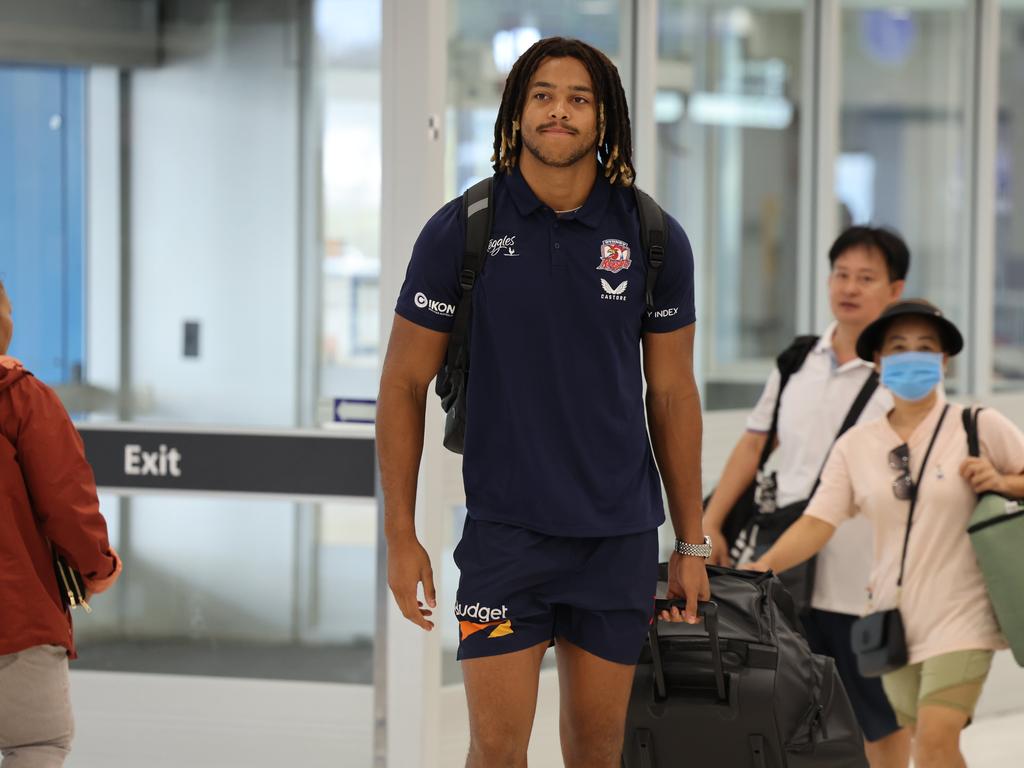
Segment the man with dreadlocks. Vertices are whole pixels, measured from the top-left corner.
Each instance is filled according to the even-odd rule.
[[[666,253],[650,310],[645,303],[646,264],[636,203],[628,111],[618,72],[607,56],[580,41],[554,38],[539,41],[518,60],[508,77],[495,127],[493,224],[486,263],[472,294],[471,371],[463,469],[468,515],[455,558],[461,573],[455,605],[472,734],[467,766],[525,766],[542,657],[554,641],[560,678],[562,750],[566,766],[619,767],[626,709],[636,662],[651,620],[657,578],[658,526],[665,520],[660,480],[664,480],[678,551],[670,561],[670,594],[687,599],[685,611],[671,617],[696,622],[696,600],[708,598],[700,482],[701,407],[691,366],[694,336],[693,256],[679,223],[667,216]],[[425,226],[415,246],[399,300],[381,380],[377,432],[385,511],[389,585],[404,616],[429,631],[436,600],[430,560],[414,534],[414,502],[429,384],[445,357],[456,302],[466,233],[460,199],[445,205]]]

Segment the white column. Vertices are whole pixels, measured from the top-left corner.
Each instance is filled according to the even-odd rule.
[[[837,205],[834,190],[834,168],[839,149],[839,113],[841,101],[841,44],[840,31],[841,9],[839,0],[817,0],[806,6],[803,37],[801,107],[801,150],[798,267],[798,305],[797,328],[799,333],[816,332],[826,325],[831,316],[825,279],[827,274],[826,254],[837,233]]]
[[[120,228],[121,222],[120,157],[120,108],[119,79],[117,69],[95,67],[88,69],[86,93],[86,165],[92,172],[86,175],[87,255],[86,262],[86,332],[85,379],[90,384],[116,395],[120,387],[121,361],[119,342],[121,334],[121,247]]]
[[[657,33],[658,11],[658,0],[635,0],[634,13],[633,38],[630,45],[633,63],[632,82],[633,97],[631,120],[633,131],[634,165],[637,173],[637,185],[656,197],[658,192],[657,163],[657,128],[654,111],[654,105],[657,87],[658,38]]]
[[[425,222],[444,203],[445,94],[447,29],[445,0],[383,0],[382,57],[382,215],[380,299],[383,344],[389,336],[394,306],[415,239]],[[383,540],[383,513],[378,492],[378,608],[375,673],[375,767],[439,768],[441,661],[439,631],[426,633],[400,616],[387,588]],[[431,395],[417,501],[417,533],[439,573],[442,541],[441,444],[440,407]]]
[[[974,399],[984,399],[991,394],[992,384],[994,337],[994,290],[996,253],[995,228],[997,141],[997,119],[999,96],[1000,17],[997,0],[977,0],[970,7],[972,33],[969,44],[967,90],[965,107],[968,159],[968,220],[962,278],[971,289],[966,340],[967,375],[964,384]]]

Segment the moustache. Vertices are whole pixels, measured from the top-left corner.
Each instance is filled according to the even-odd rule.
[[[558,122],[550,122],[538,126],[537,131],[542,132],[554,128],[567,131],[573,134],[578,134],[579,131],[569,126],[559,124]]]

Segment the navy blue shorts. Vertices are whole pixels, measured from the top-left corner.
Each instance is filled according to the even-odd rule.
[[[621,536],[594,538],[556,537],[515,526],[467,518],[461,541],[453,554],[461,575],[454,609],[460,627],[459,660],[510,653],[562,638],[605,660],[623,664],[636,664],[653,616],[658,573],[658,539],[656,530]]]
[[[843,614],[813,609],[801,618],[811,650],[815,653],[834,657],[838,671],[866,739],[870,742],[877,741],[890,735],[900,728],[893,710],[883,690],[881,678],[864,678],[859,673],[855,656],[850,643],[851,626],[859,617]]]

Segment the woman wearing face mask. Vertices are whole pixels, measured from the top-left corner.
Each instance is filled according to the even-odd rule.
[[[864,613],[899,608],[905,628],[908,664],[883,676],[883,686],[901,724],[914,730],[914,761],[917,768],[952,768],[966,765],[959,750],[959,735],[972,716],[995,650],[1007,647],[996,622],[966,529],[978,493],[990,491],[1011,497],[1024,497],[1024,434],[1001,414],[987,407],[978,418],[982,457],[969,459],[961,414],[964,407],[947,402],[941,385],[948,360],[963,348],[962,335],[934,305],[920,299],[894,303],[858,337],[857,354],[880,365],[881,383],[891,391],[895,406],[885,417],[856,426],[836,443],[823,471],[821,484],[801,519],[751,568],[781,572],[806,560],[823,547],[841,523],[861,513],[873,524],[873,564]],[[915,498],[913,515],[909,527],[911,500]]]

